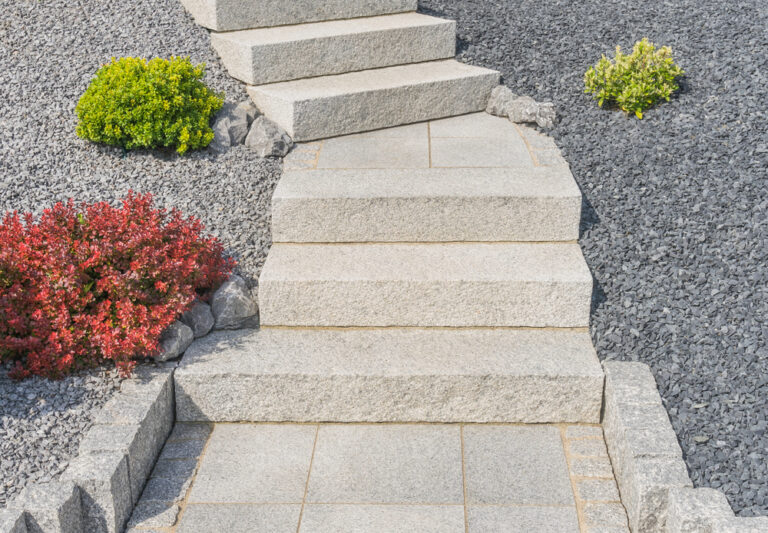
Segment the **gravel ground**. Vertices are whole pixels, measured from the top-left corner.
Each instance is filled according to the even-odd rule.
[[[62,473],[72,456],[76,453],[81,437],[91,425],[94,415],[118,389],[120,380],[113,374],[103,370],[93,371],[54,382],[39,378],[33,378],[20,383],[13,382],[6,378],[4,369],[0,367],[0,508],[4,507],[28,482],[47,482]]]
[[[763,0],[585,1],[559,0],[421,0],[424,11],[458,20],[461,56],[464,61],[501,70],[511,89],[556,104],[561,120],[552,133],[572,167],[587,200],[581,243],[598,286],[592,321],[593,337],[601,359],[639,360],[651,364],[696,485],[722,489],[739,515],[768,514],[768,249],[768,115],[768,4]],[[588,66],[619,44],[626,49],[643,37],[672,47],[676,60],[687,73],[682,92],[673,101],[648,112],[642,121],[625,118],[621,112],[602,110],[583,92],[583,75]]]
[[[74,107],[96,70],[113,56],[190,56],[194,63],[206,62],[208,85],[225,94],[228,101],[238,102],[248,97],[241,84],[229,78],[209,45],[208,31],[196,26],[177,0],[133,0],[126,2],[95,0],[0,0],[3,15],[0,19],[0,213],[10,210],[38,212],[56,201],[71,198],[81,201],[116,200],[131,190],[154,193],[158,205],[179,207],[185,213],[198,216],[212,234],[219,236],[240,264],[240,273],[252,282],[256,279],[270,243],[268,206],[281,169],[280,161],[260,159],[242,145],[218,156],[204,150],[182,157],[137,151],[126,155],[119,149],[97,146],[75,137]],[[95,412],[114,391],[114,379],[98,370],[55,383],[39,380],[0,383],[0,507],[30,480],[49,479],[63,470]]]

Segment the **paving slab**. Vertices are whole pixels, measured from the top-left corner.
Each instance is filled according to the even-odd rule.
[[[575,506],[529,506],[525,507],[495,506],[470,506],[468,510],[468,533],[507,533],[514,531],[529,533],[579,533],[579,523]]]
[[[222,505],[196,504],[192,503],[186,506],[184,513],[176,530],[177,533],[253,533],[257,532],[282,533],[296,533],[301,508],[301,504],[285,505]]]
[[[464,509],[462,505],[444,506],[408,505],[325,505],[309,504],[305,506],[299,531],[303,533],[429,533],[463,533],[465,529]]]

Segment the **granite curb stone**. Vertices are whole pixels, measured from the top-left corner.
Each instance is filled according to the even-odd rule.
[[[82,526],[81,493],[79,488],[71,481],[55,481],[44,484],[33,484],[26,487],[10,505],[8,509],[24,511],[26,520],[26,528],[29,533],[80,533],[84,531]]]
[[[27,533],[26,521],[24,512],[20,510],[0,509],[0,533]]]

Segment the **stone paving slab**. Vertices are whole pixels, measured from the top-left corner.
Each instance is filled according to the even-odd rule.
[[[197,457],[185,459],[179,473],[160,462],[152,479],[191,478],[188,493],[174,505],[140,501],[129,524],[129,533],[247,533],[263,531],[273,533],[497,533],[597,533],[607,531],[626,532],[627,516],[616,492],[612,472],[576,473],[571,466],[576,458],[568,451],[579,443],[602,444],[600,425],[430,424],[215,424],[210,434],[198,425],[178,423],[173,436],[203,441]],[[584,446],[588,459],[601,459],[604,446]],[[187,464],[194,459],[197,473],[190,476]],[[168,500],[175,498],[176,485],[170,483]],[[146,491],[155,492],[160,485],[147,487]]]

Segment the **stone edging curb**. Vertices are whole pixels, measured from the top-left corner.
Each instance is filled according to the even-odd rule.
[[[633,533],[758,533],[768,531],[768,517],[736,517],[722,492],[707,488],[693,488],[682,453],[649,367],[641,363],[611,361],[603,364],[606,377],[604,399],[603,431],[623,503],[628,513],[630,527]]]
[[[122,533],[154,464],[174,424],[175,412],[173,377],[174,364],[159,368],[139,367],[116,395],[108,401],[97,415],[94,424],[81,441],[78,454],[70,463],[59,480],[44,484],[34,484],[27,487],[9,505],[7,510],[0,512],[0,533],[83,533]]]

